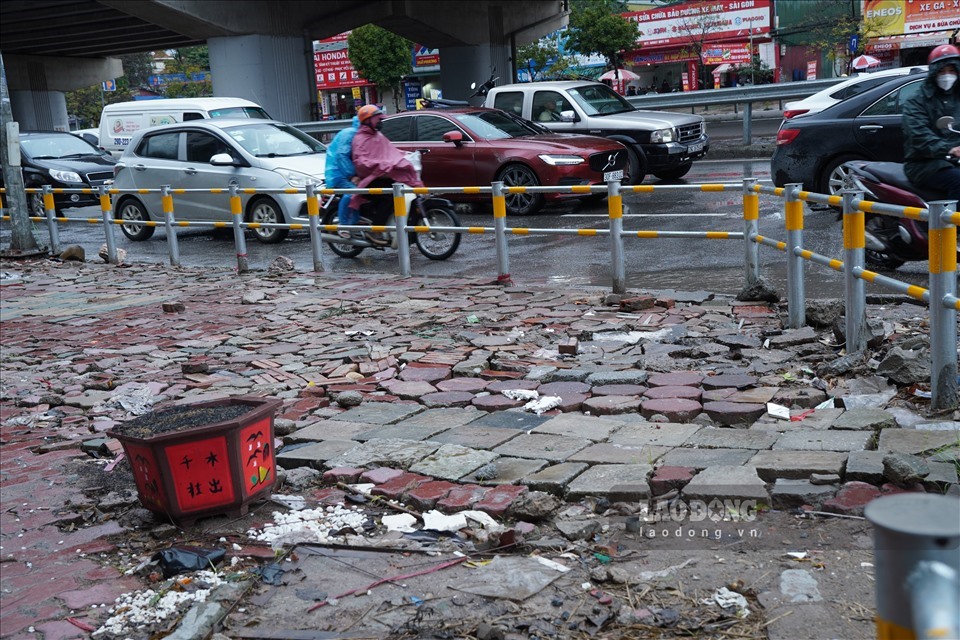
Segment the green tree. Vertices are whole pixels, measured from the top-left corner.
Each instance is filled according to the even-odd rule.
[[[377,86],[381,94],[388,88],[393,90],[395,109],[399,112],[400,81],[412,72],[412,42],[404,38],[375,25],[365,25],[353,30],[348,37],[348,54],[351,62],[361,77]]]
[[[152,54],[147,52],[121,56],[124,73],[122,77],[116,79],[116,92],[103,92],[100,84],[68,92],[65,95],[68,113],[78,119],[79,128],[90,128],[98,126],[103,105],[132,100],[134,91],[148,82],[148,78],[152,73]]]
[[[556,41],[550,38],[543,38],[539,40],[519,48],[516,54],[517,66],[526,69],[532,81],[540,80],[557,79],[565,76],[568,71],[574,66],[574,62],[570,56],[562,55],[559,51]]]
[[[637,49],[638,25],[618,15],[623,9],[623,3],[612,0],[575,0],[571,7],[571,13],[569,21],[569,41],[571,48],[584,55],[595,54],[602,55],[612,69],[618,70],[621,65],[621,52]]]
[[[163,73],[178,73],[190,75],[209,71],[209,50],[207,45],[198,45],[169,51],[173,59],[166,66]],[[183,82],[177,81],[168,82],[163,85],[163,94],[168,98],[197,97],[213,96],[212,83],[209,79],[200,82],[194,81]]]

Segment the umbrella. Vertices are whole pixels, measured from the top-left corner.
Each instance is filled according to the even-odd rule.
[[[634,72],[624,69],[618,69],[617,72],[621,81],[627,82],[639,79],[639,76]],[[615,80],[615,70],[610,70],[599,76],[599,80]]]
[[[854,69],[865,69],[875,67],[880,65],[881,61],[874,57],[867,55],[859,55],[851,61],[851,67]]]

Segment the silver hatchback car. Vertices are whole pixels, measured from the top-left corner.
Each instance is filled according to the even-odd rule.
[[[231,221],[228,187],[235,185],[240,189],[245,222],[275,224],[308,223],[305,194],[269,193],[242,193],[246,189],[266,190],[287,189],[303,189],[309,181],[319,186],[323,183],[326,147],[298,129],[277,121],[244,119],[240,120],[199,120],[147,129],[135,136],[115,167],[114,188],[126,191],[149,189],[149,193],[123,193],[116,198],[115,209],[118,219],[130,221],[163,221],[160,188],[164,184],[187,192],[174,194],[174,211],[179,221]],[[289,229],[273,227],[256,227],[254,236],[263,243],[279,243],[288,235]],[[132,240],[145,240],[153,236],[154,226],[121,225],[123,233]],[[210,190],[225,190],[216,194]]]

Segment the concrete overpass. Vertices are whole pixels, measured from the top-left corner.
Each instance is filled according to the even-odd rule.
[[[440,49],[443,62],[441,78],[446,96],[467,96],[470,82],[485,80],[492,65],[504,79],[513,72],[512,50],[566,24],[568,0],[297,0],[5,0],[0,3],[0,49],[6,70],[14,115],[24,130],[66,128],[67,118],[64,92],[123,76],[118,55],[209,43],[214,95],[241,97],[256,101],[277,118],[292,122],[309,120],[316,97],[311,43],[371,22],[421,44]]]

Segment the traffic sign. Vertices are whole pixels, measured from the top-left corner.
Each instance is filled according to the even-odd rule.
[[[859,43],[859,34],[854,33],[850,36],[849,43],[848,47],[851,54],[855,54],[857,51]]]
[[[107,80],[102,82],[102,90],[105,92],[116,92],[116,84],[115,80]]]

